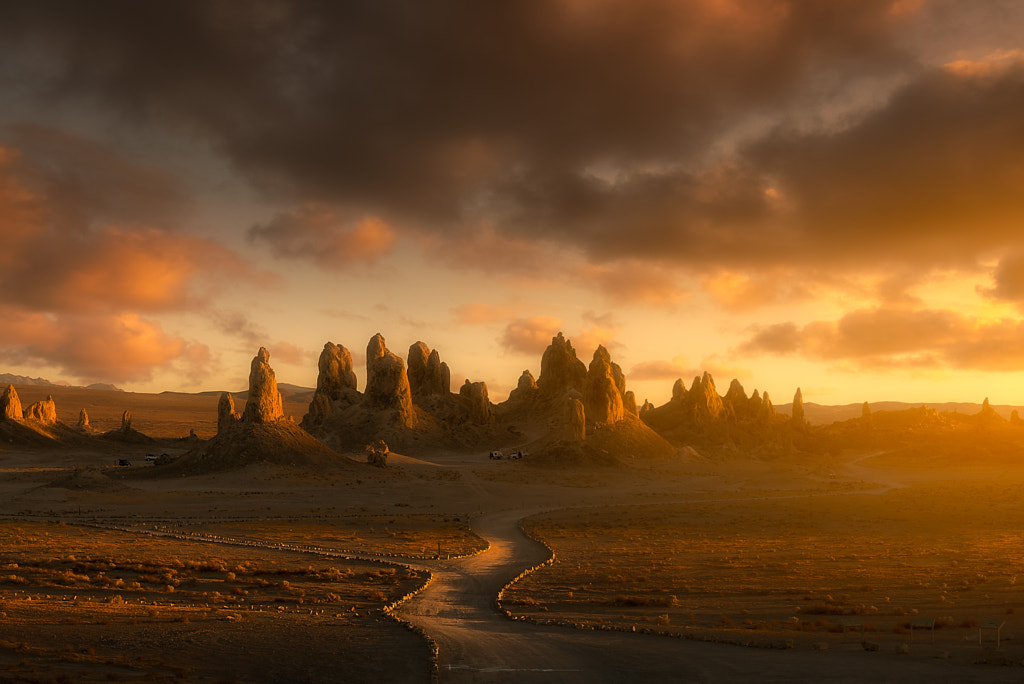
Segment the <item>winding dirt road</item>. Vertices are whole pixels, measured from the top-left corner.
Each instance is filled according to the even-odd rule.
[[[494,607],[498,590],[524,570],[548,559],[547,550],[520,532],[517,522],[536,510],[513,510],[484,515],[474,522],[474,531],[490,543],[490,548],[472,557],[426,564],[435,575],[431,585],[397,609],[396,614],[423,629],[439,644],[440,682],[711,682],[933,682],[937,681],[980,682],[1020,681],[1017,668],[973,668],[939,660],[912,659],[905,656],[857,651],[841,652],[757,649],[639,634],[585,631],[509,620]]]

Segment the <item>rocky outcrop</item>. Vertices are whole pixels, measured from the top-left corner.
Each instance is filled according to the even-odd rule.
[[[509,402],[518,404],[531,402],[537,394],[538,388],[537,384],[531,372],[528,369],[523,371],[517,383],[517,387],[509,393]]]
[[[229,430],[238,424],[240,416],[236,410],[233,396],[228,392],[223,392],[219,398],[217,420],[217,434],[221,434]]]
[[[765,423],[774,421],[777,415],[769,396],[767,390],[762,396],[756,415],[756,420]]]
[[[357,381],[354,371],[351,353],[343,346],[327,341],[319,358],[317,385],[307,413],[302,422],[303,427],[311,429],[323,423],[332,412],[334,403],[340,401],[344,395],[350,397],[350,402],[355,400]]]
[[[435,350],[431,350],[425,343],[419,341],[410,346],[408,358],[408,369],[407,374],[413,401],[419,403],[424,399],[434,396],[447,396],[450,392],[450,370],[446,364],[440,361],[439,353]]]
[[[733,379],[723,399],[727,411],[731,411],[732,416],[739,420],[747,420],[750,416],[750,403],[741,384],[737,379]]]
[[[270,353],[266,348],[261,347],[251,363],[248,397],[242,416],[242,420],[249,423],[268,423],[277,421],[284,418],[282,398],[277,388],[276,376],[269,364]]]
[[[793,423],[799,426],[806,425],[806,421],[801,388],[798,387],[793,398],[791,417]]]
[[[701,378],[695,378],[694,383],[686,397],[686,405],[695,420],[702,423],[709,422],[721,418],[725,410],[722,399],[718,394],[712,377],[709,372],[705,372]]]
[[[86,430],[90,429],[89,417],[87,412],[85,408],[81,408],[77,426],[78,430]]]
[[[0,397],[0,420],[11,420],[20,421],[24,419],[21,401],[13,385],[9,384],[4,392]]]
[[[537,382],[540,394],[546,397],[558,397],[570,389],[582,393],[586,384],[587,368],[585,364],[579,360],[570,342],[560,332],[554,338],[542,356],[540,377]]]
[[[126,409],[123,413],[122,416],[120,431],[124,433],[128,433],[132,431],[132,416],[131,411]]]
[[[467,379],[460,389],[459,395],[465,398],[468,405],[468,413],[470,421],[477,425],[484,425],[494,420],[494,410],[489,400],[486,383],[482,382],[471,382]]]
[[[636,416],[640,415],[636,401],[634,392],[628,389],[622,396],[624,412]]]
[[[586,423],[585,408],[583,402],[573,396],[568,396],[566,406],[566,420],[568,428],[568,436],[571,441],[584,441],[586,436]]]
[[[624,386],[624,378],[620,369],[616,372],[617,365],[613,367],[609,354],[603,345],[599,345],[587,372],[583,395],[585,412],[593,424],[613,424],[623,419],[624,413],[622,394]]]
[[[411,390],[403,361],[387,349],[383,336],[378,333],[370,341],[367,347],[367,381],[364,397],[367,408],[381,410],[391,409],[397,411],[402,423],[409,427],[415,424],[415,414],[413,410]]]
[[[34,421],[44,425],[54,425],[57,421],[56,408],[52,395],[48,395],[46,399],[31,404],[24,413],[25,419]]]

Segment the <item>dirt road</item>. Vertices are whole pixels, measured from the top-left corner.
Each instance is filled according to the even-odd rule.
[[[937,659],[854,650],[843,652],[756,649],[638,634],[576,630],[512,621],[496,611],[494,600],[501,587],[523,570],[547,559],[547,550],[521,533],[516,521],[536,511],[515,510],[484,515],[475,522],[473,530],[492,544],[489,549],[473,557],[432,564],[435,579],[428,588],[400,607],[397,614],[424,629],[439,643],[440,682],[625,682],[648,681],[671,682],[929,682],[942,681],[977,682],[1020,681],[1018,668],[968,667]]]

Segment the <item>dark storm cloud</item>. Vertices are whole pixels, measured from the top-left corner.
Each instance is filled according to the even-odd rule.
[[[547,2],[231,2],[11,2],[0,10],[0,37],[23,87],[36,76],[39,94],[59,106],[85,97],[127,117],[204,135],[252,181],[279,199],[334,207],[353,220],[372,216],[393,227],[459,238],[483,228],[507,236],[540,236],[582,249],[593,260],[652,258],[702,268],[739,268],[861,260],[868,257],[925,264],[972,259],[980,250],[1003,247],[1022,215],[1009,192],[1020,185],[1024,72],[1017,59],[997,68],[940,69],[914,63],[904,33],[921,17],[920,4],[887,0],[734,2]],[[255,233],[281,254],[311,256],[337,250],[337,233],[302,226],[294,239],[273,221]],[[947,1],[926,15],[933,26],[953,13]],[[826,103],[840,114],[818,115]]]
[[[642,169],[705,153],[710,142],[753,107],[771,105],[796,89],[813,64],[841,71],[879,71],[899,59],[886,37],[894,22],[889,2],[668,2],[384,2],[65,2],[8,4],[0,12],[0,32],[21,73],[42,77],[40,91],[56,103],[75,96],[95,97],[123,114],[183,125],[207,135],[254,180],[302,199],[339,202],[382,215],[451,227],[473,214],[501,216],[505,230],[561,228],[598,250],[629,215],[652,201],[657,218],[640,223],[681,235],[672,241],[686,244],[708,222],[745,220],[758,202],[735,197],[693,198],[701,179],[687,174],[652,174]],[[597,163],[627,170],[628,181],[611,189],[593,181],[588,169]],[[616,225],[591,225],[598,208],[615,212]],[[698,228],[680,230],[674,223],[694,210]]]

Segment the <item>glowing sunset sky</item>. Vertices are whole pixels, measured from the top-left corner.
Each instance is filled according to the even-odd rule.
[[[39,1],[0,4],[0,371],[86,384],[111,381],[133,391],[240,389],[257,346],[268,346],[279,381],[313,386],[318,353],[329,339],[354,351],[362,389],[365,344],[378,330],[401,357],[422,339],[451,366],[455,391],[465,378],[487,381],[492,400],[503,400],[525,368],[539,375],[540,353],[563,330],[586,363],[598,343],[606,344],[640,401],[665,402],[675,381],[709,370],[723,393],[733,377],[785,405],[799,385],[806,401],[831,404],[875,400],[1024,402],[1024,3],[1014,0],[599,1],[129,2]]]

